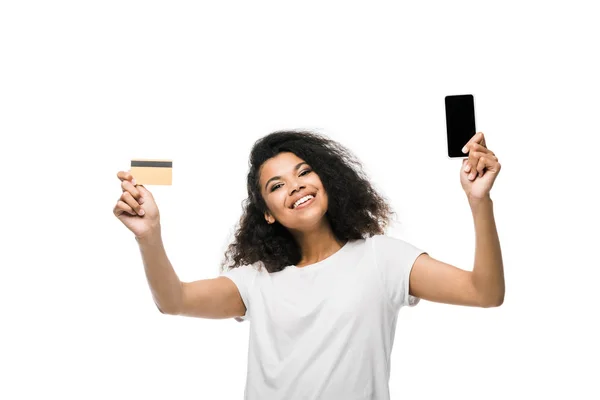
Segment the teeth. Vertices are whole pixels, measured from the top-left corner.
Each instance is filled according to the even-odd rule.
[[[295,203],[294,204],[294,208],[295,208],[299,205],[309,200],[315,196],[309,195],[306,196],[300,199]]]

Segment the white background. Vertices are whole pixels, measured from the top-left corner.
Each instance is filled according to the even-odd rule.
[[[242,399],[245,381],[249,324],[228,320],[205,320],[161,315],[152,302],[135,238],[111,213],[122,191],[115,173],[128,169],[131,158],[173,158],[173,187],[150,187],[161,210],[165,248],[180,278],[186,281],[215,277],[230,235],[241,214],[249,152],[254,141],[273,130],[303,128],[315,130],[341,142],[358,156],[377,188],[389,199],[400,220],[388,233],[426,249],[431,256],[469,270],[473,265],[475,240],[472,216],[459,181],[460,161],[446,156],[444,95],[474,93],[478,127],[503,166],[491,193],[503,254],[507,285],[506,300],[501,308],[479,309],[422,302],[417,308],[401,310],[392,361],[391,398],[419,399],[598,398],[598,277],[598,141],[599,107],[598,14],[589,2],[419,2],[413,6],[396,2],[271,2],[242,2],[72,1],[4,1],[0,7],[1,253],[0,399]]]

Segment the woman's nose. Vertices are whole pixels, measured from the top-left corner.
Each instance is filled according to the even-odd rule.
[[[292,194],[297,191],[298,191],[304,187],[298,182],[294,183],[296,184],[291,185],[292,189],[290,194]]]

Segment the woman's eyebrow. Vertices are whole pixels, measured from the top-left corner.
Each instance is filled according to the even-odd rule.
[[[274,180],[281,179],[281,176],[274,176],[267,181],[265,185],[265,189],[266,189],[269,183]],[[308,165],[308,163],[306,162],[301,162],[294,167],[294,171],[297,171],[301,166],[305,164]]]

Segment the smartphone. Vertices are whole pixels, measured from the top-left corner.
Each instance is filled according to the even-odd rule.
[[[449,158],[465,158],[469,155],[462,152],[462,148],[476,134],[474,102],[474,98],[472,94],[464,94],[462,95],[450,95],[445,97],[446,126],[447,128],[447,149]]]

